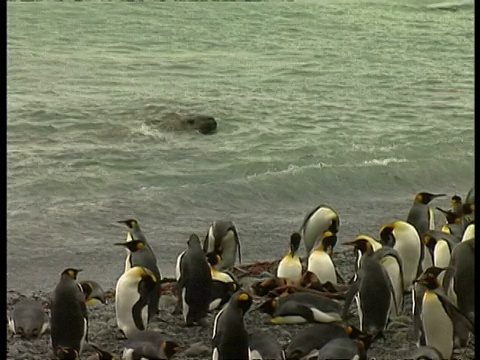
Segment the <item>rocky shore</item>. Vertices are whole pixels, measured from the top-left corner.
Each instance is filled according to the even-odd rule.
[[[162,293],[159,315],[150,323],[150,329],[158,330],[182,346],[182,350],[173,357],[177,359],[211,359],[211,350],[210,343],[214,313],[209,314],[209,328],[193,327],[187,328],[183,323],[181,315],[172,315],[176,300],[172,282],[166,282],[162,288]],[[411,314],[411,296],[406,294],[404,315],[393,321],[385,332],[385,337],[377,340],[373,343],[368,353],[369,359],[408,359],[411,352],[416,348],[413,336]],[[106,291],[108,304],[95,303],[88,306],[89,318],[89,342],[113,354],[120,356],[123,350],[121,337],[116,325],[113,288]],[[43,360],[52,358],[50,343],[50,337],[48,331],[40,337],[32,340],[26,340],[14,335],[9,331],[7,325],[7,360]],[[275,336],[282,345],[287,344],[294,335],[311,324],[297,325],[272,325],[268,323],[268,315],[255,311],[255,303],[245,317],[246,328],[249,332],[260,331],[266,331]],[[245,289],[249,289],[251,284],[258,278],[260,272],[273,272],[275,264],[266,262],[252,265],[246,268],[245,274],[240,273],[240,281]],[[473,335],[467,347],[455,350],[455,359],[475,359]],[[11,310],[16,302],[26,296],[14,290],[7,290],[7,311]],[[38,291],[28,295],[43,302],[48,309],[49,293]],[[93,349],[87,346],[80,358],[89,360],[98,359]],[[358,317],[354,316],[353,324],[357,325]],[[356,313],[355,306],[351,306],[351,312]],[[258,298],[254,300],[257,304],[262,299]]]

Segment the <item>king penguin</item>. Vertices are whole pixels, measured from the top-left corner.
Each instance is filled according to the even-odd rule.
[[[68,268],[61,273],[60,280],[54,291],[51,308],[51,322],[50,326],[51,330],[51,342],[54,352],[58,355],[72,356],[75,352],[80,355],[88,339],[88,318],[84,295],[77,281],[77,275],[82,269]]]
[[[333,234],[337,234],[340,226],[340,221],[338,213],[331,207],[327,205],[320,205],[307,213],[300,228],[300,232],[304,240],[306,255],[308,256],[315,245],[317,240],[321,239],[322,235],[326,230],[330,230]],[[331,249],[333,251],[334,243]]]
[[[181,350],[181,346],[174,341],[167,339],[164,334],[158,331],[147,330],[134,334],[129,338],[124,341],[124,347],[122,360],[160,359],[170,360],[175,354]]]
[[[439,350],[443,358],[450,359],[453,353],[455,332],[461,327],[468,329],[468,331],[474,332],[474,326],[462,313],[454,304],[452,304],[444,292],[437,278],[438,275],[446,269],[433,266],[424,271],[420,277],[414,282],[417,282],[425,288],[422,300],[420,317],[425,338],[425,345],[434,347]]]
[[[152,292],[155,291],[156,278],[152,271],[144,267],[134,266],[122,274],[118,280],[116,285],[115,300],[115,310],[117,325],[123,335],[127,338],[140,331],[146,330],[151,319],[148,309],[148,303]]]
[[[212,360],[225,360],[229,359],[244,360],[250,360],[250,355],[249,340],[247,331],[245,327],[244,316],[251,306],[253,300],[250,294],[246,291],[240,290],[233,295],[228,302],[217,314],[214,320],[212,338]]]
[[[266,331],[257,331],[249,334],[249,347],[251,351],[250,356],[250,360],[286,360],[285,353],[281,345],[276,338]]]
[[[390,314],[391,318],[395,315],[400,316],[403,310],[404,285],[403,282],[403,266],[401,258],[396,250],[388,246],[382,247],[380,243],[368,235],[362,234],[358,234],[354,241],[346,242],[342,243],[345,245],[353,245],[360,261],[356,262],[354,280],[356,280],[356,274],[360,265],[361,257],[367,250],[370,245],[374,251],[373,256],[377,258],[386,271],[392,285],[394,292],[395,301],[391,305],[397,304],[397,309],[391,309]]]
[[[199,237],[195,234],[191,234],[187,242],[188,247],[181,259],[180,264],[180,276],[177,282],[177,293],[182,304],[182,310],[184,319],[186,326],[192,326],[196,324],[204,324],[208,313],[212,291],[212,277],[209,265],[201,246]]]
[[[459,240],[460,240],[465,229],[466,225],[466,221],[464,221],[463,216],[456,213],[451,210],[445,210],[439,207],[435,208],[440,211],[446,218],[446,224],[442,227],[443,231],[450,234],[454,236]]]
[[[41,336],[49,327],[50,320],[43,305],[38,301],[30,298],[26,298],[15,304],[14,308],[8,316],[9,327],[13,334],[19,335],[23,338],[29,340],[33,338]]]
[[[450,262],[451,254],[453,248],[459,241],[456,237],[450,234],[437,230],[428,230],[423,236],[423,241],[426,245],[429,252],[431,253],[433,261],[433,265],[439,267],[443,268],[449,266]]]
[[[158,312],[158,306],[161,293],[161,282],[162,278],[160,270],[157,264],[157,260],[155,255],[145,240],[140,239],[138,240],[132,240],[121,243],[113,243],[117,246],[123,246],[129,251],[126,262],[125,271],[136,266],[144,267],[150,270],[154,275],[156,279],[155,288],[150,294],[148,309],[150,318],[153,318]]]
[[[421,346],[414,350],[407,358],[413,360],[443,360],[442,354],[435,348],[431,346]]]
[[[422,260],[426,251],[425,246],[421,240],[418,232],[412,224],[399,220],[398,221],[394,221],[382,227],[379,232],[381,242],[383,246],[389,246],[396,250],[402,261],[403,269],[404,291],[408,292],[411,290],[413,282],[421,272],[424,263]],[[426,264],[432,264],[431,256],[429,255],[424,257],[431,260],[429,261],[425,261]]]
[[[310,253],[307,262],[307,271],[309,271],[316,275],[319,281],[323,284],[329,282],[333,285],[337,285],[337,273],[332,259],[330,255],[331,254],[331,250],[337,241],[336,235],[329,230],[325,230],[322,235],[320,242],[317,243]]]
[[[357,308],[360,326],[360,330],[374,337],[376,337],[383,333],[387,325],[390,311],[393,306],[398,307],[395,302],[395,293],[387,272],[378,259],[374,254],[372,245],[366,240],[366,250],[362,256],[356,279],[350,286],[347,292],[345,299],[343,313],[343,318],[347,320],[350,304],[355,296],[357,304]]]
[[[421,192],[415,195],[414,201],[408,213],[406,221],[411,224],[418,230],[419,236],[423,236],[424,233],[428,230],[435,230],[434,218],[435,219],[434,213],[434,209],[427,205],[434,199],[440,197],[447,196],[443,193],[439,194],[434,194],[426,192]]]
[[[103,304],[107,304],[106,294],[101,286],[98,282],[91,280],[86,280],[78,282],[85,296],[85,300],[87,305],[97,302],[101,302]]]
[[[207,260],[209,264],[212,280],[212,293],[210,301],[209,310],[210,311],[223,307],[228,301],[234,293],[240,289],[240,285],[237,279],[231,273],[224,271],[220,271],[215,268],[215,265],[221,261],[220,256],[214,252],[206,253]]]
[[[277,271],[277,277],[282,278],[289,280],[295,280],[299,279],[302,275],[302,264],[300,258],[297,253],[301,240],[301,235],[297,232],[293,232],[290,237],[290,249],[289,253],[284,256],[281,260],[278,266]]]
[[[367,342],[370,343],[367,339],[367,334],[360,332],[360,330],[351,325],[340,322],[336,322],[334,323],[320,323],[306,328],[294,335],[291,340],[285,348],[285,352],[287,359],[295,359],[310,360],[317,359],[319,350],[331,340],[338,338],[363,339]]]
[[[232,221],[220,220],[216,220],[211,225],[208,230],[204,240],[203,249],[205,253],[214,252],[221,256],[222,261],[216,265],[217,269],[222,270],[230,268],[234,266],[238,250],[238,259],[241,264],[241,252],[239,236],[235,225]]]
[[[472,238],[461,242],[454,246],[450,261],[450,267],[453,268],[453,274],[450,281],[446,278],[444,286],[447,288],[447,293],[449,298],[467,317],[474,324],[475,316],[475,252],[474,243],[475,239]]]

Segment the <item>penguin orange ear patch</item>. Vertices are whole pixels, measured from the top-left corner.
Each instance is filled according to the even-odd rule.
[[[76,275],[74,271],[72,270],[68,270],[68,272],[67,272],[69,277],[72,277],[70,278],[75,279]]]
[[[243,292],[239,294],[237,298],[240,301],[246,301],[250,299],[250,297],[247,293]]]

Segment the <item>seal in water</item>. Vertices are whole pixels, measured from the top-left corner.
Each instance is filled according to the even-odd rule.
[[[217,122],[214,117],[206,115],[196,114],[180,115],[176,113],[170,113],[163,116],[159,119],[149,119],[145,121],[147,125],[157,126],[167,130],[178,131],[187,131],[194,130],[199,132],[203,134],[212,134],[216,132],[217,128]]]

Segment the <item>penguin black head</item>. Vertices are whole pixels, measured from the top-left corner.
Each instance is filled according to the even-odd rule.
[[[446,270],[445,268],[435,267],[437,266],[432,266],[428,268],[427,268],[419,278],[413,281],[414,284],[419,283],[427,288],[432,290],[437,288],[441,285],[440,284],[437,278],[439,274]]]
[[[78,273],[82,271],[82,269],[68,268],[64,270],[63,270],[61,274],[61,276],[65,275],[75,280],[77,279],[77,277]]]
[[[324,250],[330,253],[331,253],[333,249],[337,242],[337,237],[335,233],[334,234],[331,230],[327,230],[323,232],[322,237],[322,243]]]
[[[271,316],[273,316],[274,313],[278,306],[278,300],[274,299],[269,299],[267,300],[259,306],[257,308],[260,312],[265,313]]]
[[[301,241],[301,237],[300,233],[296,232],[295,232],[291,234],[290,239],[290,248],[292,255],[298,251]]]
[[[132,229],[139,224],[138,223],[135,219],[128,219],[126,220],[116,221],[119,223],[125,224],[128,228]]]
[[[116,360],[116,358],[111,354],[107,352],[92,344],[89,345],[94,349],[98,356],[98,360]]]
[[[57,346],[55,353],[58,359],[61,360],[78,360],[79,358],[79,353],[76,349],[69,347],[65,347],[59,346],[58,348]]]
[[[394,229],[394,223],[393,223],[382,227],[380,231],[380,238],[382,245],[392,247],[395,245],[396,241],[395,237],[393,233]]]
[[[81,281],[80,284],[85,297],[87,303],[93,301],[93,300],[97,300],[104,304],[108,304],[104,293],[103,290],[99,289],[99,285],[97,283],[97,290],[94,294],[94,284],[90,281]]]
[[[373,251],[373,247],[371,243],[360,235],[353,241],[342,243],[345,245],[353,245],[354,247],[354,251],[359,250],[360,250],[362,254],[364,254],[371,250]]]
[[[445,210],[439,207],[436,207],[436,209],[440,211],[446,218],[448,224],[451,224],[458,223],[461,221],[461,217],[457,214],[454,212],[450,210]]]
[[[187,243],[187,244],[189,247],[195,243],[196,243],[200,244],[200,240],[197,234],[193,233],[189,236]]]
[[[466,203],[462,205],[462,208],[463,214],[468,215],[474,212],[475,210],[475,206],[474,204]]]
[[[215,252],[213,251],[206,253],[207,262],[213,267],[219,263],[220,263],[221,259],[221,256]]]
[[[437,197],[442,197],[448,195],[443,193],[439,194],[434,194],[426,192],[421,192],[417,194],[416,193],[415,200],[413,200],[417,203],[427,204]]]
[[[345,327],[345,330],[349,337],[350,338],[356,340],[360,340],[364,346],[365,350],[368,350],[373,341],[376,339],[376,336],[362,331],[355,327],[355,326],[347,324]]]
[[[233,294],[231,299],[235,301],[237,305],[237,306],[242,312],[244,314],[248,311],[251,306],[253,301],[252,297],[248,292],[241,290],[234,294]]]
[[[132,252],[135,252],[140,250],[144,248],[145,246],[145,241],[141,240],[132,240],[130,241],[129,241],[121,243],[115,243],[113,244],[119,246],[123,246],[125,247]]]
[[[432,252],[435,246],[437,242],[435,238],[434,238],[430,235],[429,234],[425,234],[422,239],[425,245],[426,245]]]
[[[461,197],[455,194],[456,195],[452,196],[450,203],[452,207],[453,207],[458,204],[461,204],[462,202],[462,201]]]
[[[174,341],[166,340],[168,341],[164,341],[161,343],[161,347],[167,359],[168,359],[172,358],[175,354],[181,350],[181,346],[174,342]]]

